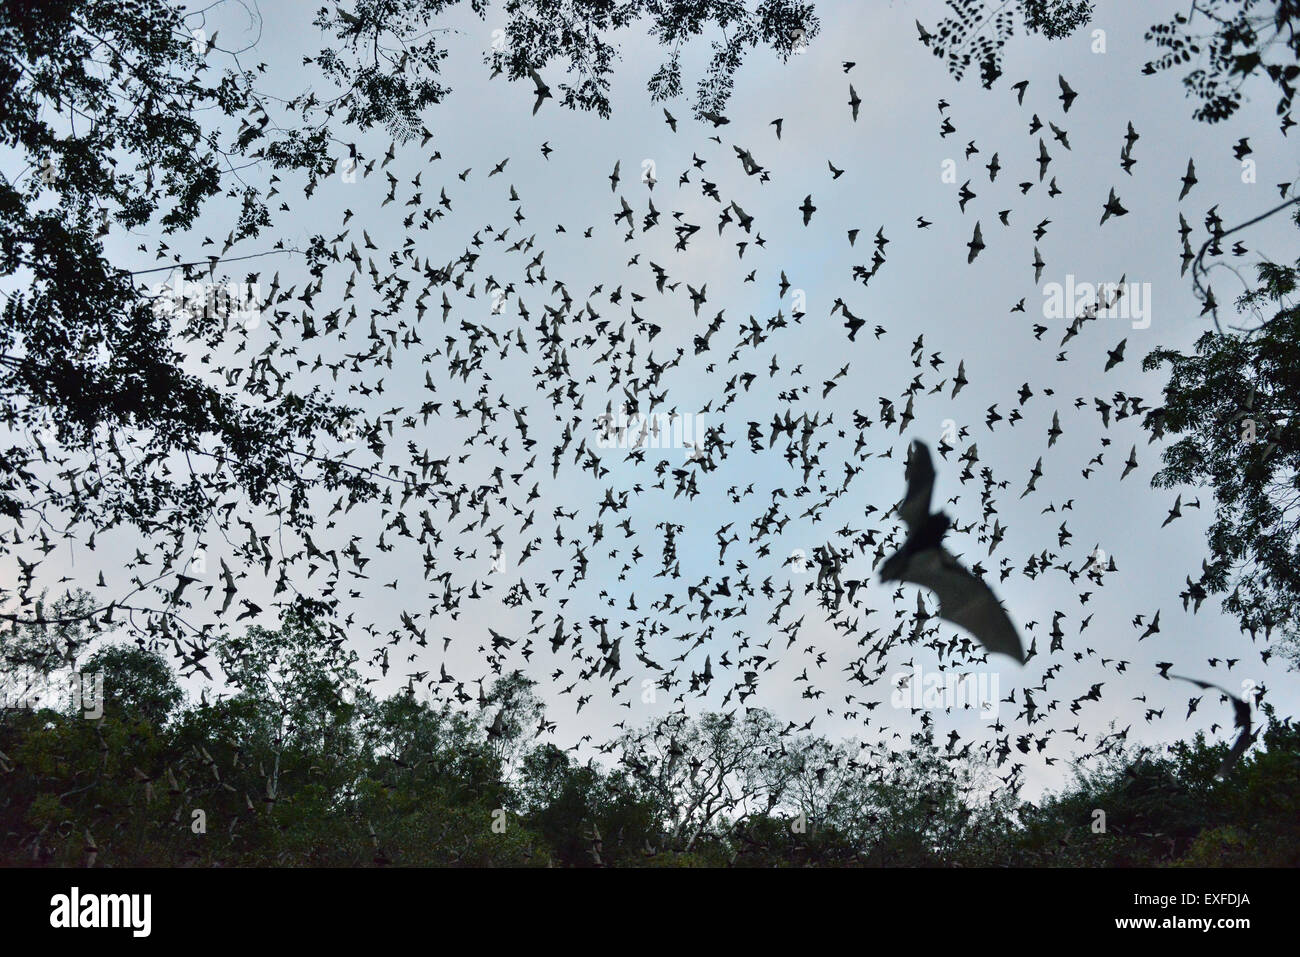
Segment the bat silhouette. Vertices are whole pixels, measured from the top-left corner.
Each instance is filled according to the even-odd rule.
[[[942,545],[942,539],[952,522],[944,512],[931,513],[930,506],[935,474],[929,450],[923,442],[914,439],[906,469],[907,490],[898,510],[908,528],[908,536],[901,548],[881,565],[881,581],[903,581],[920,585],[934,592],[940,601],[938,616],[961,627],[973,635],[987,651],[1006,654],[1023,664],[1025,659],[1021,638],[994,594],[984,581],[967,570]]]
[[[530,68],[528,72],[530,77],[535,85],[536,100],[532,112],[535,116],[544,100],[552,97],[549,86],[544,82],[538,73],[535,68]]]

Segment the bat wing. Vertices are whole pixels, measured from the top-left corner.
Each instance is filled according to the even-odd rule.
[[[1233,705],[1235,723],[1238,728],[1242,728],[1248,732],[1250,728],[1250,707],[1245,701],[1218,685],[1197,679],[1179,675],[1170,675],[1170,677],[1185,681],[1193,684],[1204,690],[1216,690],[1225,695]]]
[[[1234,709],[1234,724],[1240,733],[1222,764],[1216,776],[1221,779],[1225,779],[1235,764],[1255,740],[1256,735],[1252,734],[1250,704],[1218,685],[1185,676],[1171,675],[1169,676],[1191,683],[1204,690],[1216,690],[1227,696]]]
[[[935,473],[928,447],[919,440],[914,440],[911,447],[911,452],[906,470],[907,489],[903,500],[898,509],[900,515],[908,526],[910,534],[914,534],[926,521],[930,513],[930,506]]]
[[[1237,762],[1254,742],[1256,735],[1252,734],[1248,726],[1243,729],[1221,765],[1216,775],[1220,780],[1226,779]]]
[[[974,575],[942,547],[924,549],[913,556],[902,574],[902,579],[928,588],[936,594],[940,604],[939,617],[966,629],[989,652],[1006,654],[1023,664],[1025,659],[1021,638],[993,592],[982,579]]]

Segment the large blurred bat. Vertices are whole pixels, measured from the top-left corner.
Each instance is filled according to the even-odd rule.
[[[919,440],[913,440],[906,469],[907,490],[898,510],[908,528],[908,537],[900,549],[882,564],[881,581],[904,581],[920,585],[933,591],[940,601],[939,617],[961,627],[973,635],[987,651],[1006,654],[1023,664],[1025,659],[1020,636],[990,588],[979,578],[966,569],[942,546],[942,539],[951,524],[946,513],[930,513],[930,504],[935,475],[928,447]]]
[[[1203,690],[1217,690],[1228,698],[1234,708],[1234,723],[1240,733],[1216,774],[1217,779],[1224,780],[1240,758],[1253,742],[1256,736],[1251,733],[1251,709],[1248,703],[1217,685],[1192,678],[1176,675],[1168,676],[1194,684]]]

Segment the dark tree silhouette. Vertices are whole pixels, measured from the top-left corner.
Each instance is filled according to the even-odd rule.
[[[558,83],[560,105],[610,115],[609,88],[618,54],[614,35],[640,25],[669,51],[669,58],[649,79],[648,88],[654,101],[670,99],[682,95],[682,48],[709,29],[722,37],[712,41],[712,56],[705,76],[698,81],[695,112],[724,110],[737,72],[746,54],[758,46],[768,46],[784,60],[806,48],[821,28],[812,4],[793,0],[664,2],[660,0],[633,0],[621,3],[587,3],[574,0],[508,0],[504,25],[496,28],[486,58],[495,75],[502,72],[511,80],[525,80],[559,60],[576,81]],[[440,101],[450,91],[436,79],[447,52],[431,22],[460,0],[359,0],[351,10],[321,8],[315,23],[339,36],[341,47],[322,50],[315,62],[346,91],[340,98],[349,121],[364,126],[383,123],[396,138],[409,139],[421,129],[420,109]],[[470,7],[483,19],[489,6],[484,0],[471,0]]]
[[[339,435],[348,413],[326,397],[274,391],[262,377],[235,389],[193,371],[185,359],[195,346],[210,351],[247,330],[230,324],[231,302],[213,281],[219,257],[164,268],[206,282],[202,296],[176,299],[150,292],[136,275],[110,263],[102,240],[112,229],[156,224],[167,234],[184,234],[206,201],[221,194],[239,197],[243,210],[224,247],[257,234],[270,221],[258,190],[228,186],[229,158],[204,110],[232,117],[251,102],[246,79],[229,73],[215,81],[179,10],[159,0],[123,4],[96,0],[47,4],[5,3],[0,10],[0,131],[26,164],[20,175],[0,181],[0,274],[26,284],[0,309],[0,413],[12,443],[0,451],[0,509],[12,522],[48,526],[93,542],[95,532],[126,524],[146,534],[202,527],[222,489],[239,487],[254,503],[285,502],[284,521],[302,527],[310,523],[302,490],[318,483],[366,496],[374,487],[364,477],[314,454],[315,435]]]
[[[1199,101],[1193,117],[1208,123],[1222,122],[1236,113],[1244,100],[1243,88],[1251,78],[1265,78],[1277,87],[1279,98],[1275,109],[1285,131],[1289,127],[1296,80],[1300,75],[1300,6],[1292,0],[1210,0],[1192,5],[1187,14],[1179,13],[1166,23],[1153,25],[1145,37],[1165,52],[1147,64],[1144,72],[1150,74],[1194,64],[1182,79],[1188,95]]]
[[[1094,4],[1089,0],[947,0],[951,13],[931,29],[917,22],[921,39],[944,64],[955,79],[961,80],[972,65],[978,68],[983,86],[989,89],[1003,74],[1003,48],[1015,34],[1018,22],[1026,33],[1037,34],[1053,40],[1068,36],[1090,20]]]
[[[289,297],[262,276],[278,258],[300,256],[318,281],[330,252],[321,236],[300,250],[275,245],[229,259],[235,244],[257,238],[272,225],[270,196],[237,175],[249,163],[306,174],[308,195],[335,167],[336,125],[385,126],[405,141],[425,128],[422,113],[449,92],[436,79],[444,49],[433,20],[454,3],[443,0],[360,0],[353,9],[322,8],[316,21],[338,39],[316,59],[316,67],[345,90],[326,104],[307,92],[279,108],[256,88],[261,70],[193,27],[202,20],[166,0],[8,0],[0,5],[0,134],[24,164],[12,177],[0,178],[0,274],[21,287],[0,306],[0,418],[9,434],[0,444],[0,514],[13,524],[95,543],[95,534],[126,525],[148,539],[164,533],[176,539],[161,575],[85,613],[112,621],[115,612],[171,615],[188,600],[169,577],[183,572],[200,534],[225,496],[236,491],[279,524],[307,533],[313,521],[313,492],[342,492],[351,504],[392,492],[417,495],[429,486],[411,476],[380,475],[347,461],[337,450],[351,438],[381,448],[380,422],[353,422],[358,412],[318,389],[295,392],[265,359],[240,378],[192,361],[246,348],[250,326],[262,321],[297,326],[304,340],[316,335],[309,287],[297,297],[308,306],[299,317],[277,306]],[[764,43],[786,58],[818,32],[811,4],[769,0],[749,6],[727,2],[599,4],[513,1],[506,5],[510,41],[503,65],[512,79],[562,59],[580,80],[559,98],[566,106],[610,112],[606,93],[616,57],[607,33],[645,22],[673,59],[650,83],[656,99],[680,93],[679,49],[709,27],[723,34],[698,101],[721,109],[744,51]],[[150,226],[184,241],[206,203],[218,197],[238,199],[241,211],[232,230],[212,253],[189,263],[159,247],[164,266],[130,270],[111,262],[103,240],[116,230]],[[18,589],[19,610],[3,613],[10,621],[35,621],[29,577]],[[258,269],[232,279],[223,271],[238,260]],[[237,557],[262,562],[261,550],[250,542]]]
[[[1163,407],[1150,416],[1148,426],[1179,438],[1164,451],[1164,468],[1153,481],[1160,487],[1191,485],[1212,488],[1218,505],[1209,534],[1210,557],[1198,581],[1190,581],[1183,600],[1198,605],[1207,593],[1226,593],[1224,607],[1253,633],[1278,630],[1291,657],[1300,657],[1300,496],[1300,427],[1296,420],[1300,383],[1300,262],[1292,265],[1266,262],[1257,265],[1258,284],[1240,297],[1236,305],[1251,321],[1228,331],[1208,330],[1198,339],[1194,354],[1158,348],[1144,360],[1147,370],[1168,366],[1171,378],[1165,387]]]

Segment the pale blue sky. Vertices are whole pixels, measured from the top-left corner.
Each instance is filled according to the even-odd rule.
[[[502,25],[498,8],[481,22],[465,8],[438,24],[454,29],[444,75],[454,91],[425,124],[435,135],[425,151],[409,143],[386,169],[398,178],[397,201],[381,208],[389,183],[377,168],[368,178],[324,181],[309,201],[289,176],[278,187],[291,208],[265,237],[233,251],[258,252],[280,237],[301,248],[314,233],[334,237],[352,209],[342,253],[366,228],[380,272],[408,234],[417,255],[439,266],[460,256],[477,232],[486,243],[463,291],[446,288],[454,311],[444,327],[436,288],[418,329],[425,345],[394,352],[392,369],[296,378],[339,389],[384,378],[384,394],[365,400],[372,414],[402,404],[412,414],[427,397],[445,403],[428,427],[397,432],[382,465],[409,465],[408,438],[436,459],[451,455],[453,483],[476,486],[498,466],[516,473],[533,452],[537,465],[510,488],[512,503],[536,523],[520,534],[521,517],[494,502],[487,528],[461,535],[470,514],[446,522],[446,506],[432,511],[443,533],[438,570],[451,569],[458,585],[495,585],[455,619],[428,615],[442,589],[422,580],[421,548],[388,532],[395,549],[380,555],[371,544],[388,517],[362,507],[319,529],[316,546],[342,548],[354,534],[372,560],[368,581],[340,585],[344,611],[381,632],[400,628],[398,612],[421,613],[429,647],[392,648],[389,675],[376,686],[405,685],[405,673],[442,667],[475,693],[490,629],[518,640],[506,667],[524,666],[558,727],[552,739],[563,748],[589,733],[596,744],[610,738],[615,722],[641,725],[673,707],[708,654],[716,677],[704,697],[686,696],[689,713],[717,707],[740,675],[734,665],[743,635],[754,645],[775,636],[770,653],[778,662],[748,701],[821,734],[886,740],[896,730],[906,736],[918,719],[889,705],[889,675],[941,665],[930,648],[896,644],[885,677],[867,689],[847,682],[845,669],[862,652],[820,610],[784,562],[794,550],[845,544],[835,529],[891,531],[907,443],[914,436],[936,445],[946,420],[970,433],[948,462],[937,461],[936,505],[958,494],[947,508],[958,526],[981,521],[979,479],[959,485],[957,455],[972,442],[998,481],[997,516],[1007,535],[991,561],[976,534],[951,536],[950,548],[991,568],[1005,555],[1014,572],[1004,583],[989,573],[1015,623],[1037,622],[1038,656],[1022,669],[998,660],[976,669],[996,673],[1003,698],[1016,688],[1016,707],[1003,706],[1004,733],[1016,739],[1022,687],[1039,684],[1048,666],[1062,665],[1038,707],[1062,703],[1032,731],[1079,726],[1084,733],[1132,725],[1128,740],[1154,744],[1231,722],[1230,708],[1208,699],[1188,724],[1183,720],[1190,689],[1155,677],[1154,662],[1237,689],[1244,678],[1268,686],[1270,701],[1293,712],[1300,684],[1278,659],[1262,663],[1256,646],[1209,600],[1198,615],[1183,612],[1177,593],[1199,571],[1211,498],[1205,490],[1183,490],[1184,519],[1160,530],[1175,491],[1151,490],[1160,444],[1149,445],[1136,416],[1102,427],[1093,396],[1110,397],[1117,390],[1158,406],[1163,376],[1141,372],[1141,359],[1156,346],[1189,347],[1206,324],[1187,280],[1179,276],[1178,212],[1203,236],[1203,212],[1215,204],[1229,226],[1271,207],[1279,184],[1297,177],[1294,147],[1277,133],[1272,98],[1264,89],[1230,122],[1214,129],[1191,120],[1176,73],[1142,78],[1143,30],[1182,5],[1099,1],[1093,23],[1070,40],[1017,39],[1006,50],[1006,76],[990,92],[972,76],[958,85],[916,38],[915,19],[931,25],[944,13],[939,2],[817,3],[823,32],[805,53],[786,63],[756,50],[738,73],[728,124],[718,130],[691,119],[689,97],[667,104],[679,123],[674,134],[643,87],[661,51],[646,37],[626,35],[612,93],[614,117],[573,114],[548,101],[534,117],[531,84],[490,80],[480,57]],[[709,420],[737,444],[716,471],[697,476],[701,495],[689,502],[650,487],[657,481],[654,452],[641,466],[625,461],[624,451],[598,453],[609,475],[597,479],[573,464],[574,450],[584,434],[595,445],[595,417],[621,394],[609,391],[608,347],[570,345],[566,355],[582,390],[584,432],[551,478],[551,451],[563,429],[546,394],[557,386],[531,373],[542,362],[535,328],[562,279],[578,310],[585,302],[615,331],[633,309],[664,329],[650,346],[636,342],[637,375],[681,346],[687,351],[654,391],[669,390],[666,406],[652,411],[718,409],[727,379],[757,373],[750,391]],[[792,493],[801,480],[781,455],[786,442],[752,456],[745,435],[751,420],[763,425],[764,444],[773,412],[834,414],[834,428],[817,430],[829,488],[843,480],[843,461],[862,470],[817,523],[799,516],[822,496],[780,500],[789,524],[770,540],[771,555],[746,542],[777,487]],[[686,651],[703,625],[682,614],[651,611],[651,602],[672,594],[674,607],[702,576],[771,580],[778,597],[715,598],[714,607],[747,602],[748,614],[703,623],[715,628],[676,670],[683,684],[651,705],[642,701],[642,679],[658,677],[634,658],[636,621],[650,614],[663,632],[647,639],[647,654],[662,665]],[[1115,318],[1089,323],[1055,362],[1065,322],[1044,319],[1042,284],[1076,280],[1150,283],[1152,322],[1143,330]],[[310,81],[300,58],[321,48],[309,4],[264,2],[257,50],[243,55],[266,61],[265,89],[292,97]],[[580,621],[584,654],[598,654],[588,617],[609,618],[609,634],[623,636],[620,677],[633,680],[611,701],[607,679],[579,680],[570,647],[552,656],[549,643],[557,612],[570,633]],[[461,319],[514,335],[520,299],[532,317],[522,327],[529,351],[489,349],[479,372],[450,381],[445,356],[421,363],[422,353],[445,348],[448,335],[465,354]],[[491,404],[527,407],[532,453],[522,452],[512,412],[504,408],[490,433],[509,441],[504,457],[481,440],[466,449],[479,417],[456,420],[452,402],[471,405],[484,385]],[[780,271],[805,293],[808,315],[727,363],[751,314],[762,324],[791,298],[777,296]],[[1100,589],[1055,570],[1030,581],[1020,570],[1044,547],[1076,569],[1098,544],[1117,562]],[[862,629],[894,627],[917,604],[915,587],[897,602],[875,581],[841,615],[863,618]],[[588,577],[570,592],[575,538],[587,540],[606,488],[643,492],[624,514],[603,516],[604,541],[588,548]],[[1029,793],[1064,781],[1066,760],[1084,747],[1058,732],[1044,754],[1012,755],[1025,763]],[[700,192],[705,178],[752,216],[766,243],[737,259],[737,223],[717,229],[721,205]],[[359,316],[345,341],[312,340],[327,359],[363,349],[372,295],[364,271],[356,283]],[[444,188],[453,205],[429,230],[402,229],[419,172],[424,206]],[[62,547],[46,570],[94,579],[96,557],[120,580],[103,542],[93,557]],[[1278,222],[1241,237],[1254,254],[1292,256],[1294,234]],[[902,411],[907,387],[922,372],[914,421],[904,434],[879,422],[879,396]],[[677,540],[681,579],[658,578],[663,521],[685,527]],[[992,733],[975,715],[933,713],[937,738],[954,728],[980,742]],[[238,209],[217,203],[189,244],[200,259],[203,234],[221,240]],[[789,581],[798,592],[778,627],[804,616],[796,642],[765,623]],[[877,229],[884,228],[887,262],[866,288],[851,278],[853,265],[870,263]],[[221,47],[233,47],[248,19],[236,6],[217,11]],[[328,272],[317,316],[337,306],[349,271],[346,261]],[[261,261],[262,283],[277,266],[282,285],[302,288],[306,274],[289,258]],[[1037,175],[1038,136],[1046,140],[1061,196],[1049,198]],[[720,308],[725,322],[710,352],[694,357],[691,342]],[[278,569],[243,582],[244,595],[268,608]],[[840,297],[868,324],[849,343],[831,302]],[[1245,184],[1231,146],[1250,135],[1258,182]],[[509,569],[490,575],[491,545],[485,531],[500,524]],[[867,431],[867,452],[892,458],[853,457],[856,408],[876,423]],[[498,597],[523,574],[533,588],[533,601],[507,608]],[[501,316],[492,315],[485,277],[515,285]],[[701,227],[685,253],[674,251],[673,213]],[[1140,133],[1131,177],[1118,165],[1127,121]],[[390,139],[380,131],[354,136],[366,159],[382,158]],[[1161,633],[1140,643],[1130,619],[1160,611]],[[771,182],[745,176],[732,145],[748,148]],[[519,658],[532,608],[542,610],[534,656]],[[872,548],[848,562],[844,578],[872,578]],[[1064,611],[1065,652],[1048,655],[1050,621]],[[1194,156],[1200,183],[1179,206],[1179,176]],[[1097,226],[1110,187],[1130,214]],[[611,222],[623,196],[635,210],[636,236]],[[727,522],[739,534],[723,568],[715,534]],[[526,285],[525,265],[543,250],[547,283]],[[977,219],[988,247],[972,266],[965,252]],[[1062,116],[1056,77],[1064,74],[1079,96]],[[1125,362],[1103,375],[1107,350],[1128,338]],[[663,265],[677,291],[659,295],[649,263]],[[1085,702],[1077,717],[1068,703],[1104,681],[1102,702]],[[578,509],[556,545],[551,511]],[[941,139],[938,99],[947,99],[956,133]],[[1034,393],[1013,428],[1006,421],[1027,381]],[[694,316],[686,286],[707,286],[708,302]],[[273,342],[267,324],[249,334],[249,354]],[[1044,473],[1035,493],[1018,498],[1040,455]],[[221,536],[208,536],[208,575],[215,581]],[[658,182],[652,192],[638,180],[644,159],[654,162]],[[970,385],[951,399],[951,379],[962,359]],[[1050,451],[1045,434],[1056,410],[1065,434]],[[848,362],[850,372],[823,401],[821,385]],[[1080,473],[1109,437],[1103,463],[1086,482]],[[700,71],[701,51],[686,57],[688,92]],[[1227,273],[1214,277],[1222,303],[1236,295]],[[963,215],[957,187],[968,178],[976,195]],[[1119,480],[1130,446],[1136,443],[1139,469]],[[157,235],[121,237],[122,257]],[[1046,122],[1068,129],[1072,151],[1054,141]],[[818,207],[805,229],[798,208],[807,193]],[[648,200],[660,211],[660,225],[641,231]],[[1208,667],[1210,657],[1240,658],[1231,673]],[[855,124],[848,108],[849,83],[864,101]],[[791,405],[776,393],[807,384],[810,392]],[[922,334],[926,362],[917,370],[908,357]],[[992,185],[984,168],[996,151],[1003,170]],[[726,492],[753,483],[754,494],[735,505]],[[530,253],[506,252],[516,239],[536,236]],[[518,559],[529,537],[543,540],[522,568]],[[1047,264],[1040,285],[1033,280],[1036,244]],[[358,649],[367,659],[377,646],[354,628]],[[620,580],[629,551],[641,548],[640,564]],[[1094,53],[1092,29],[1106,30],[1105,54]],[[420,529],[419,501],[405,507],[409,526]],[[956,160],[956,184],[941,179],[944,160]],[[1003,419],[992,432],[983,417],[995,403]],[[1022,108],[1009,85],[1030,79]],[[803,698],[805,668],[821,700]],[[270,170],[247,169],[240,176],[265,183]],[[1073,538],[1057,548],[1057,530],[1064,519]],[[321,98],[333,95],[327,80],[310,83]],[[414,323],[415,283],[402,318]],[[1031,230],[1044,217],[1052,221],[1036,243]],[[485,230],[511,226],[507,244]],[[611,192],[610,171],[620,162],[621,183]],[[542,71],[553,88],[561,80],[557,67]],[[571,341],[580,330],[573,320],[561,329]],[[432,397],[423,388],[426,371],[438,388]],[[768,121],[784,118],[780,141]],[[1034,112],[1045,128],[1027,133]],[[1147,724],[1146,708],[1167,709]]]

